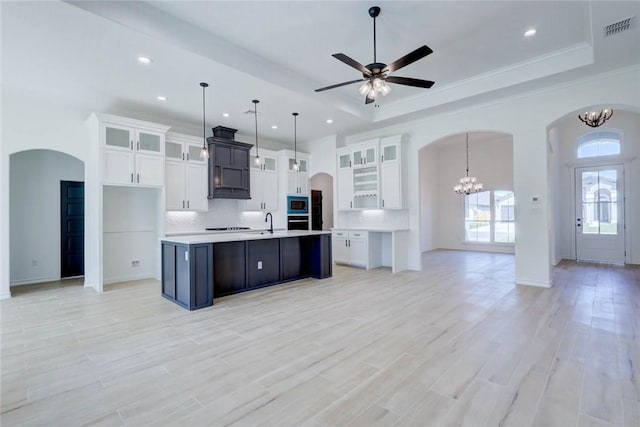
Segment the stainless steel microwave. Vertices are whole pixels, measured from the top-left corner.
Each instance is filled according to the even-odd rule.
[[[309,211],[308,202],[309,204],[309,198],[305,196],[287,196],[287,215],[308,215]]]

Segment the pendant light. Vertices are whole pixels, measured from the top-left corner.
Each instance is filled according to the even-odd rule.
[[[257,105],[259,102],[259,100],[255,99],[251,101],[254,103],[255,130],[256,151],[255,164],[259,166],[261,162],[259,154],[258,137],[257,110]]]
[[[454,186],[455,193],[468,195],[469,194],[479,192],[483,190],[483,184],[478,182],[477,181],[476,177],[470,177],[469,174],[469,136],[466,132],[466,175],[460,179],[460,183]]]
[[[202,82],[200,84],[201,88],[202,86],[203,94],[203,146],[201,150],[200,157],[204,159],[208,159],[209,158],[209,154],[207,146],[206,137],[206,133],[205,110],[205,89],[209,86],[208,83]]]
[[[297,160],[297,116],[300,115],[296,112],[292,113],[292,114],[294,118],[294,163],[293,167],[295,171],[299,171],[299,166]]]
[[[582,115],[578,115],[579,119],[588,126],[593,128],[598,127],[604,124],[607,120],[611,118],[613,111],[612,109],[605,109],[598,111],[587,111]]]

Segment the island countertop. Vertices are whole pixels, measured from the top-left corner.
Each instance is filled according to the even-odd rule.
[[[195,244],[228,242],[280,238],[312,236],[327,234],[331,234],[331,231],[285,230],[278,230],[273,233],[266,231],[231,232],[218,234],[189,235],[183,236],[168,236],[161,239],[162,242],[167,242],[171,243],[188,245]]]

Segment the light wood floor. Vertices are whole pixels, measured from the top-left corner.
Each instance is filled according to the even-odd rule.
[[[102,294],[71,284],[13,289],[14,298],[1,302],[1,426],[28,425],[65,426],[173,425],[304,426],[457,426],[640,426],[640,269],[564,263],[554,271],[556,287],[547,289],[514,286],[514,259],[512,255],[438,251],[425,255],[425,272],[406,272],[394,275],[385,269],[368,271],[336,266],[333,278],[321,281],[311,279],[216,300],[216,306],[191,313],[162,298],[158,281],[145,281],[111,286]]]

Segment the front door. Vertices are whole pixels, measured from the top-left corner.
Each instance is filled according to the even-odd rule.
[[[61,278],[80,276],[84,275],[84,182],[61,181]]]
[[[624,171],[622,165],[609,165],[611,166],[587,167],[575,168],[576,196],[576,258],[580,260],[625,263],[624,196],[623,183]]]

